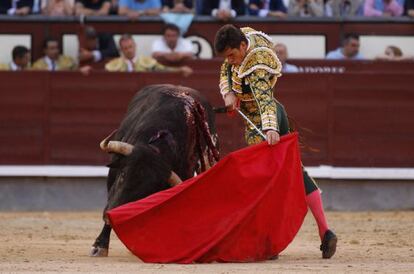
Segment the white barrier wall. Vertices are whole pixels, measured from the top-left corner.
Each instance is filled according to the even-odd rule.
[[[385,48],[391,45],[399,47],[402,51],[404,56],[414,56],[414,37],[406,36],[360,36],[360,42],[361,44],[360,51],[363,56],[368,59],[372,59],[379,55],[384,54]]]
[[[322,35],[270,35],[274,43],[284,43],[288,48],[290,58],[303,59],[323,59],[326,55],[326,38]],[[378,55],[383,54],[385,49],[389,45],[393,45],[401,48],[405,55],[414,56],[414,37],[402,36],[360,36],[361,46],[360,50],[363,56],[368,59],[373,59]],[[193,42],[194,52],[200,51],[200,58],[207,59],[213,57],[213,49],[209,42],[202,37],[194,36],[186,37]],[[133,35],[134,39],[138,46],[139,55],[151,55],[151,43],[161,35]],[[78,47],[78,43],[76,35],[64,35],[64,53],[77,58]],[[115,35],[114,38],[117,44],[121,35]]]
[[[290,58],[305,59],[321,59],[325,57],[326,53],[326,38],[322,35],[271,35],[273,42],[286,44],[288,48]],[[361,45],[360,51],[365,58],[369,59],[373,59],[378,55],[383,54],[386,47],[392,45],[399,47],[403,51],[404,55],[410,56],[414,56],[414,37],[410,36],[377,36],[365,35],[360,37]],[[0,63],[7,63],[11,61],[11,52],[14,46],[19,45],[23,45],[31,48],[31,35],[18,35],[8,34],[6,35],[0,35]],[[196,36],[190,36],[186,38],[193,42],[193,49],[194,53],[199,53],[199,57],[203,59],[210,59],[213,55],[213,49],[211,44],[202,37]],[[159,35],[132,35],[138,46],[138,55],[151,55],[151,46],[154,40],[161,36]],[[77,36],[73,34],[68,34],[63,36],[63,53],[77,59],[79,46]],[[113,36],[117,45],[121,35]]]
[[[325,50],[326,40],[325,36],[321,35],[270,35],[274,43],[282,43],[286,45],[288,49],[289,58],[306,59],[308,58],[313,59],[322,59],[326,56]]]
[[[15,46],[20,45],[25,46],[30,49],[31,47],[31,35],[20,35],[8,34],[6,35],[0,35],[0,63],[8,63],[12,61],[12,51]]]

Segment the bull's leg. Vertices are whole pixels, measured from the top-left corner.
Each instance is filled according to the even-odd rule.
[[[97,257],[107,257],[108,255],[109,243],[110,241],[111,227],[109,224],[105,224],[101,232],[95,241],[92,247],[90,254],[90,256]]]

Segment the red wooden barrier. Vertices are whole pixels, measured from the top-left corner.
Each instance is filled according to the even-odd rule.
[[[201,91],[215,107],[223,104],[217,88],[218,77],[217,72],[199,72],[188,78],[169,73],[118,73],[94,72],[88,77],[76,72],[61,72],[57,73],[41,72],[0,72],[0,164],[103,164],[109,158],[98,149],[98,142],[119,125],[129,101],[136,91],[146,85],[158,83],[170,83],[188,86]],[[340,166],[376,166],[409,167],[414,165],[414,120],[414,107],[413,72],[399,73],[360,73],[337,74],[296,74],[284,75],[278,82],[276,88],[276,96],[285,106],[289,114],[302,127],[302,131],[307,148],[302,151],[304,163],[308,165],[326,164]],[[217,125],[223,154],[244,146],[242,123],[240,117],[230,118],[220,113],[217,117]],[[311,151],[309,147],[313,148],[319,152]]]
[[[356,72],[377,72],[414,71],[414,61],[401,61],[397,62],[383,61],[371,61],[373,60],[357,61],[331,60],[321,59],[292,59],[287,62],[296,65],[304,73],[333,73]],[[197,71],[218,71],[223,61],[222,58],[214,58],[209,60],[193,60],[185,63]]]

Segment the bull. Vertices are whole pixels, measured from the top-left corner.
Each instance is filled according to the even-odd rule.
[[[125,116],[118,129],[102,141],[100,145],[105,152],[112,153],[112,157],[107,178],[107,186],[108,198],[103,213],[104,224],[101,232],[94,242],[90,256],[107,256],[110,242],[111,227],[106,216],[107,211],[123,204],[141,199],[155,193],[172,187],[193,176],[195,172],[199,173],[211,166],[218,160],[217,136],[214,121],[214,112],[211,106],[203,96],[195,90],[179,86],[169,85],[152,85],[144,88],[135,95],[129,105]]]

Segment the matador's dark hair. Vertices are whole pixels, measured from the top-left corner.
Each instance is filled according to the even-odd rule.
[[[226,24],[218,30],[215,37],[214,46],[215,52],[218,54],[222,53],[228,48],[239,48],[241,43],[243,41],[247,43],[247,39],[241,30],[237,27],[231,24]]]

